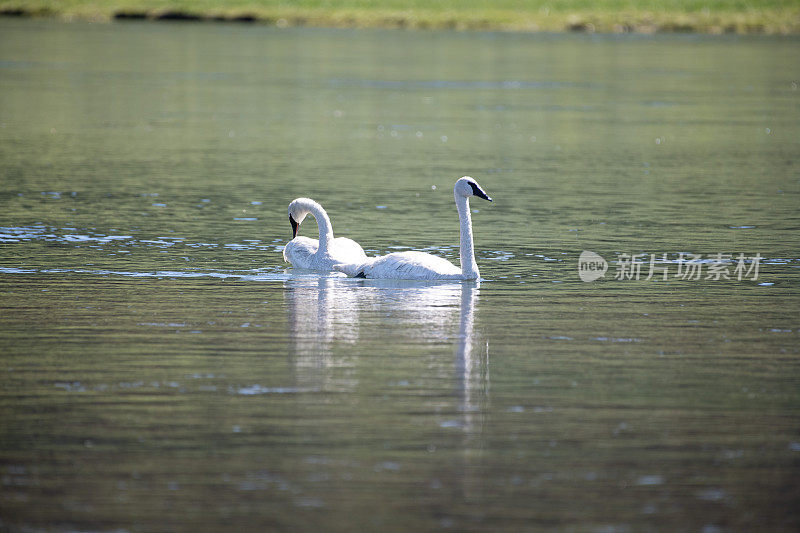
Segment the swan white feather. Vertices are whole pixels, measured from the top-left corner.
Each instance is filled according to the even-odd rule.
[[[327,214],[320,204],[309,198],[297,198],[291,202],[288,209],[290,222],[293,230],[293,239],[286,244],[283,251],[284,259],[296,268],[331,271],[336,264],[367,261],[367,257],[360,245],[351,239],[342,237],[334,238],[332,224]],[[296,235],[302,221],[309,214],[313,215],[317,222],[319,233],[319,240]]]
[[[397,252],[357,262],[334,265],[334,269],[343,272],[349,276],[379,279],[446,280],[468,280],[479,279],[480,275],[474,254],[472,227],[468,199],[471,195],[492,201],[474,179],[466,176],[458,179],[454,187],[454,197],[459,215],[461,232],[460,241],[460,257],[461,269],[443,258],[418,251]]]

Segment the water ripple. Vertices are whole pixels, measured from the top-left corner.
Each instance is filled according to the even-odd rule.
[[[277,241],[267,244],[255,239],[244,239],[242,243],[221,243],[193,242],[182,237],[174,237],[158,236],[138,239],[132,235],[122,234],[107,234],[86,229],[81,233],[77,233],[75,228],[50,228],[41,224],[32,226],[22,226],[0,227],[0,243],[17,243],[41,241],[52,243],[73,244],[107,244],[122,243],[130,247],[143,246],[147,247],[170,248],[176,245],[181,245],[193,248],[210,248],[221,247],[237,250],[262,250],[281,252],[283,248],[283,241]]]
[[[574,87],[584,87],[588,85],[559,81],[496,80],[387,80],[335,78],[330,81],[331,85],[338,87],[345,86],[350,86],[381,89],[407,90],[412,89],[491,90],[553,89],[558,89]]]
[[[202,278],[235,279],[249,281],[285,281],[296,277],[282,271],[268,271],[264,269],[255,269],[247,271],[184,271],[170,270],[148,271],[132,271],[101,269],[69,268],[44,268],[40,269],[12,267],[0,267],[0,274],[33,274],[37,273],[48,274],[56,274],[69,273],[105,276],[117,276],[141,278]]]

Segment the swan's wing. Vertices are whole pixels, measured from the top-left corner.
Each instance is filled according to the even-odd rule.
[[[284,260],[291,263],[293,267],[300,268],[312,268],[311,262],[311,258],[316,252],[318,248],[318,240],[312,239],[302,236],[298,236],[286,244],[283,251]]]
[[[343,237],[337,237],[334,240],[330,255],[335,262],[348,263],[356,263],[366,261],[367,257],[362,247],[355,241],[351,239]]]
[[[416,251],[391,253],[387,255],[369,259],[364,262],[333,265],[334,270],[340,271],[351,277],[361,277],[371,279],[398,279],[421,280],[450,279],[461,279],[462,273],[460,269],[445,259],[425,253]]]
[[[375,259],[363,265],[361,271],[351,275],[379,279],[417,279],[421,280],[444,279],[457,279],[463,274],[460,269],[445,259],[425,253],[416,251],[392,253]]]
[[[405,279],[434,279],[461,275],[461,270],[446,259],[426,253],[417,251],[409,251],[407,252],[397,252],[384,256],[385,260],[381,266],[381,269],[385,275],[392,271],[402,274],[398,277]]]

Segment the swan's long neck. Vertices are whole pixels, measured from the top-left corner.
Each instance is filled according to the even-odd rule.
[[[479,274],[478,266],[475,259],[473,241],[471,215],[469,207],[468,198],[459,194],[454,192],[455,201],[459,215],[460,223],[460,259],[462,274],[466,279],[479,279]]]
[[[309,201],[305,206],[314,217],[318,225],[319,237],[319,242],[318,253],[327,253],[330,246],[333,243],[334,237],[331,221],[322,206],[315,202]]]

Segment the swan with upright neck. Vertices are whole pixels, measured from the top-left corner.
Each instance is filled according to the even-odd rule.
[[[467,175],[456,181],[454,188],[454,196],[460,220],[460,268],[443,258],[418,251],[396,252],[358,262],[337,265],[333,268],[352,277],[383,279],[437,280],[472,280],[480,278],[478,266],[475,260],[471,216],[469,206],[469,197],[474,196],[491,202],[492,200],[474,179]]]
[[[362,248],[358,243],[348,238],[334,237],[332,224],[327,214],[320,204],[309,198],[297,198],[289,204],[288,212],[293,234],[292,240],[287,243],[283,251],[284,259],[296,268],[331,271],[336,264],[360,262],[366,261],[367,257]],[[317,222],[319,233],[319,240],[297,235],[299,226],[308,214],[312,215]]]

